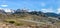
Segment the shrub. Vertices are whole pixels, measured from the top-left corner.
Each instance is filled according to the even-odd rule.
[[[22,23],[17,23],[16,21],[15,25],[18,26],[22,26],[24,24]]]
[[[4,20],[4,22],[14,24],[15,22],[16,21],[10,20]]]
[[[14,21],[9,21],[9,23],[11,23],[12,24],[16,22]]]

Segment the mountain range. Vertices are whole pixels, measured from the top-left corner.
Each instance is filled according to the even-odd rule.
[[[20,9],[14,10],[6,8],[0,8],[0,14],[7,14],[5,13],[10,14],[16,13],[14,14],[18,13],[22,13],[20,12],[24,13],[22,12],[31,14],[35,15],[39,15],[43,14],[49,17],[60,17],[60,14],[58,14],[50,12],[45,13],[40,11],[33,11],[29,12],[28,10],[22,10]]]

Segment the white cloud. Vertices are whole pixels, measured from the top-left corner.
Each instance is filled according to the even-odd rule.
[[[51,9],[41,9],[41,11],[45,13],[48,12],[55,12]]]
[[[60,13],[60,8],[58,8],[57,11],[57,13]]]
[[[1,7],[7,7],[9,5],[1,5]]]

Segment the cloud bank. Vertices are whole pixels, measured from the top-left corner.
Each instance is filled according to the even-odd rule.
[[[45,13],[48,12],[55,12],[51,9],[41,9],[41,11]]]
[[[7,7],[9,5],[1,5],[1,7]]]
[[[60,13],[60,8],[58,8],[57,11],[57,13]]]

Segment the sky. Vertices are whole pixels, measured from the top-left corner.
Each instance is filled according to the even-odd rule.
[[[60,0],[0,0],[0,8],[8,8],[15,9],[22,8],[26,8],[30,10],[31,11],[35,11],[33,10],[37,11],[48,12],[60,13]]]

